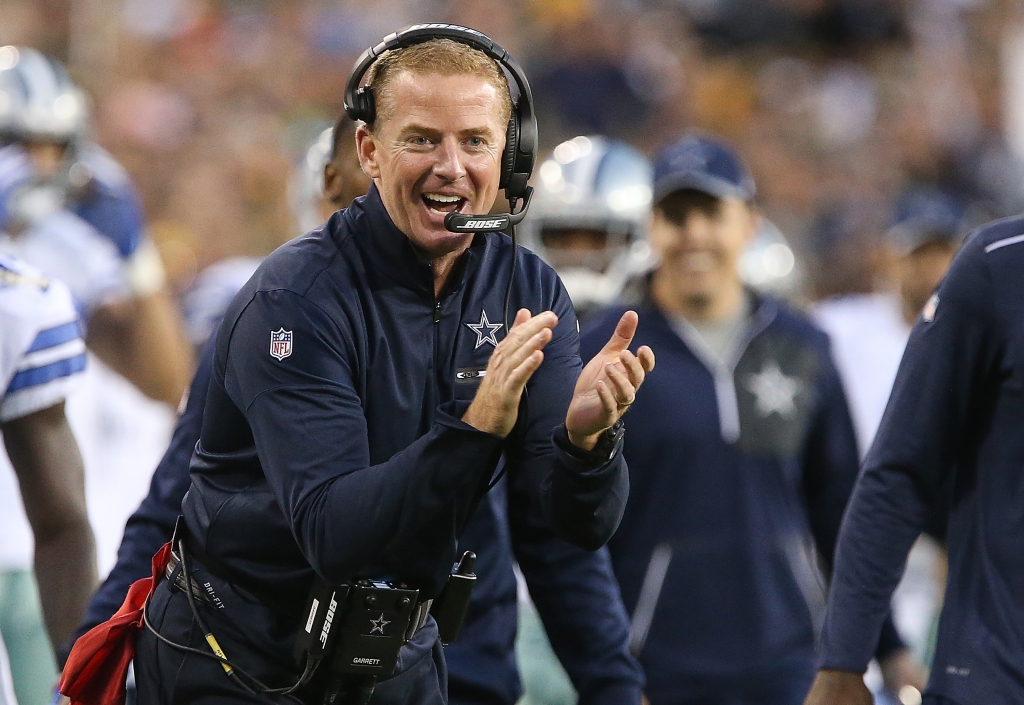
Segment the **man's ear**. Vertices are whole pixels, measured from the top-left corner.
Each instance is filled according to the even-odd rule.
[[[324,165],[323,176],[323,193],[328,199],[333,201],[336,197],[339,186],[338,183],[340,176],[339,171],[332,158]]]
[[[356,136],[357,152],[361,169],[369,178],[375,179],[380,177],[380,168],[377,159],[377,145],[376,140],[368,128],[365,123],[360,123],[356,130]]]

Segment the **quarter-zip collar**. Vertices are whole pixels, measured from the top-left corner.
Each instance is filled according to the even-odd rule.
[[[683,327],[673,326],[664,312],[658,307],[650,293],[649,276],[641,292],[642,300],[652,310],[657,312],[660,323],[672,336],[679,340],[712,376],[718,408],[721,438],[728,444],[736,443],[740,436],[739,406],[735,378],[735,369],[752,342],[768,328],[778,314],[778,304],[769,297],[764,297],[749,289],[744,290],[750,298],[752,314],[749,322],[735,340],[729,351],[720,359],[707,346],[695,328],[688,323]]]
[[[378,270],[400,285],[435,300],[433,271],[430,258],[419,248],[396,226],[384,205],[374,183],[366,195],[355,200],[342,216],[351,220],[350,229],[359,248]],[[444,293],[451,292],[462,286],[466,280],[479,265],[483,249],[487,244],[487,236],[478,233],[468,249],[456,263]]]

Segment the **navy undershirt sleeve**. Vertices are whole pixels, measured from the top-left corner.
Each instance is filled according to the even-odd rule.
[[[978,241],[966,243],[937,293],[938,303],[933,320],[919,319],[913,330],[880,427],[857,484],[839,536],[832,587],[825,620],[822,642],[823,668],[863,672],[873,652],[893,592],[902,575],[909,550],[942,497],[962,441],[967,409],[977,383],[991,368],[993,356],[992,285]]]

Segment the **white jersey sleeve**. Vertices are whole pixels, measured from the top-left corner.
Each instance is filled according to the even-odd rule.
[[[68,286],[85,321],[95,309],[107,303],[128,298],[130,291],[124,266],[115,246],[84,221],[68,211],[57,211],[34,224],[30,229],[16,237],[0,232],[0,251],[39,269],[48,276],[56,278]]]
[[[69,289],[59,281],[47,278],[38,270],[12,257],[0,253],[0,391],[0,423],[16,419],[60,403],[77,383],[86,363],[85,346],[77,313]]]

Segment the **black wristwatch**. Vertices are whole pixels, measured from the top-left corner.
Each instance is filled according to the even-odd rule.
[[[582,463],[593,466],[599,466],[608,463],[615,455],[622,443],[624,437],[625,427],[624,421],[621,417],[612,426],[601,433],[593,449],[587,450],[575,446],[568,437],[567,428],[563,425],[559,426],[554,435],[554,442],[561,450],[574,459]]]

